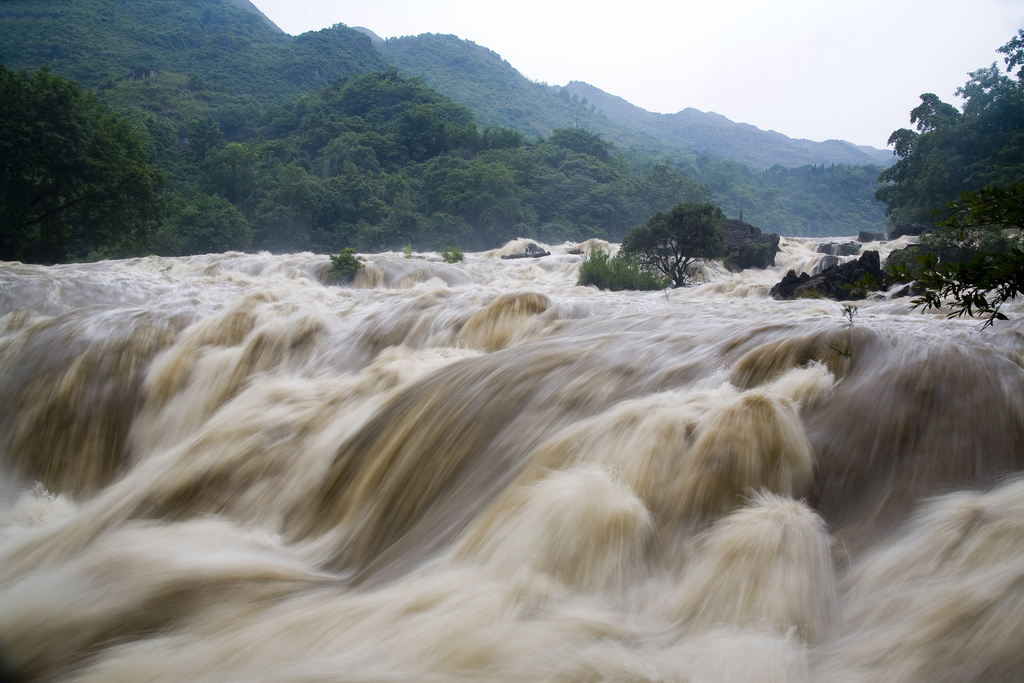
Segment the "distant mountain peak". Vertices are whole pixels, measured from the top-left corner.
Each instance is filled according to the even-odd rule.
[[[285,31],[279,27],[251,2],[248,0],[228,0],[232,5],[239,8],[262,17],[275,31],[281,34],[285,34]]]
[[[563,88],[597,106],[611,119],[638,129],[671,144],[689,146],[698,150],[742,161],[751,165],[764,168],[777,164],[788,166],[841,163],[857,165],[891,165],[893,161],[891,152],[838,140],[819,142],[806,139],[794,139],[776,131],[761,129],[751,124],[734,122],[720,114],[688,107],[674,114],[663,114],[647,111],[623,99],[584,82],[570,81]]]
[[[368,36],[373,44],[384,43],[384,39],[379,36],[374,32],[367,28],[359,26],[351,27],[354,30],[364,34]]]

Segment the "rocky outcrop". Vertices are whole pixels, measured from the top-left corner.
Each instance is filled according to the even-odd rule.
[[[918,258],[932,255],[939,259],[939,253],[925,245],[912,245],[905,248],[892,251],[886,259],[884,266],[887,276],[891,271],[893,267],[904,267],[910,277],[917,277],[922,265]],[[925,291],[914,282],[912,282],[892,293],[892,298],[896,298],[908,296],[920,296]]]
[[[814,275],[821,273],[830,268],[840,265],[839,257],[832,254],[827,254],[818,261],[818,262],[814,267],[811,274]]]
[[[931,232],[932,228],[930,226],[918,223],[911,223],[910,222],[897,224],[890,234],[890,239],[897,239],[898,237],[906,235],[911,236],[918,236],[922,234]]]
[[[861,245],[853,241],[841,243],[820,243],[817,249],[817,253],[829,254],[837,256],[850,256],[859,255],[861,251]]]
[[[886,241],[886,234],[883,232],[860,231],[858,237],[858,241],[862,243],[878,241]]]
[[[503,255],[499,258],[504,259],[533,258],[537,258],[550,255],[550,252],[546,251],[538,245],[534,243],[529,243],[523,252],[517,254]]]
[[[722,227],[725,233],[725,240],[728,258],[734,270],[743,270],[749,268],[763,269],[775,265],[775,256],[780,251],[779,246],[780,236],[774,233],[763,234],[761,230],[754,225],[737,220],[728,219],[723,222]]]
[[[890,271],[895,266],[901,266],[906,267],[908,271],[912,276],[916,276],[921,266],[918,257],[922,257],[935,252],[923,245],[912,245],[903,249],[895,250],[889,253],[884,265],[886,271]]]
[[[867,291],[878,290],[885,279],[881,269],[879,253],[873,250],[865,252],[858,260],[832,266],[815,275],[805,273],[798,276],[792,269],[786,275],[770,292],[774,299],[812,298],[830,298],[838,300],[865,299]]]

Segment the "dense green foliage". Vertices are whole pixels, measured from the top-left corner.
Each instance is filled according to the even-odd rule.
[[[636,132],[602,119],[600,114],[577,99],[573,101],[567,91],[562,97],[556,88],[528,80],[499,55],[486,48],[453,35],[423,34],[390,39],[377,46],[384,56],[404,73],[421,77],[431,86],[459,103],[472,109],[483,124],[516,129],[531,137],[547,137],[554,129],[582,127],[602,133],[605,138],[625,143],[625,136],[637,136]],[[651,138],[644,139],[652,148],[660,146]]]
[[[243,214],[229,201],[221,197],[201,195],[189,202],[178,196],[170,204],[167,219],[163,227],[154,235],[151,245],[154,250],[163,255],[172,255],[213,253],[229,251],[244,251],[252,246],[252,232]]]
[[[0,259],[48,263],[83,257],[101,250],[110,255],[130,255],[145,247],[150,234],[161,222],[165,202],[159,193],[163,174],[148,162],[141,137],[129,123],[111,114],[92,91],[83,91],[79,85],[42,69],[32,75],[0,67]]]
[[[624,256],[611,257],[603,251],[594,249],[584,258],[579,267],[577,286],[595,286],[601,289],[613,291],[627,290],[658,290],[666,288],[670,284],[668,279],[655,273],[649,268],[641,264],[637,259]]]
[[[731,216],[738,216],[741,211],[746,221],[756,225],[766,232],[802,236],[857,235],[861,230],[878,231],[884,225],[884,206],[874,198],[880,167],[845,165],[785,167],[777,165],[763,171],[757,171],[734,161],[703,155],[696,162],[693,176],[712,187],[712,200]]]
[[[355,250],[352,248],[346,248],[341,250],[339,254],[330,256],[332,263],[328,277],[330,282],[351,282],[360,269],[364,267],[362,262],[355,255]]]
[[[382,68],[386,64],[365,35],[341,25],[291,38],[261,15],[235,6],[230,0],[134,0],[129,4],[121,0],[6,0],[0,4],[0,60],[14,68],[35,68],[48,60],[56,73],[79,80],[85,86],[107,88],[124,81],[148,79],[170,71],[203,81],[211,88],[235,95],[252,95],[266,103],[293,97],[337,79]]]
[[[969,82],[957,92],[965,99],[962,112],[931,94],[921,95],[922,104],[911,112],[911,122],[917,124],[918,132],[900,128],[891,137],[901,161],[881,176],[892,183],[878,192],[888,205],[888,213],[896,220],[939,221],[934,231],[922,238],[922,244],[890,264],[890,275],[899,280],[916,282],[923,295],[914,301],[914,307],[941,308],[944,299],[951,299],[951,317],[980,315],[986,318],[985,326],[1007,318],[999,309],[1007,301],[1024,292],[1024,244],[1021,237],[1024,220],[1024,118],[1024,29],[1000,49],[1009,73],[1017,69],[1016,80],[1003,74],[996,64],[972,73]]]
[[[724,231],[721,226],[726,217],[721,208],[709,202],[676,204],[669,212],[658,212],[651,216],[645,225],[635,227],[623,238],[621,250],[624,257],[635,260],[644,266],[665,275],[675,288],[686,284],[687,270],[694,261],[724,257],[726,252]]]
[[[198,143],[200,157],[211,137],[245,142],[255,138],[256,126],[265,108],[341,78],[387,67],[366,36],[342,25],[293,37],[286,35],[261,15],[235,6],[230,0],[134,0],[130,5],[120,0],[6,0],[0,4],[0,60],[10,68],[34,70],[48,62],[55,73],[78,80],[83,86],[98,88],[101,98],[122,115],[131,109],[134,122],[151,130],[161,143],[159,151],[167,161],[168,151]]]
[[[224,197],[239,206],[253,224],[255,247],[276,250],[312,249],[331,252],[349,244],[363,250],[397,249],[409,243],[419,249],[435,249],[455,242],[480,250],[522,236],[557,242],[597,235],[618,237],[643,216],[679,201],[708,196],[707,188],[661,165],[644,174],[633,173],[622,154],[598,135],[581,129],[558,130],[539,145],[526,145],[517,131],[477,127],[470,111],[429,89],[419,79],[404,79],[394,70],[345,79],[269,111],[260,124],[257,143],[217,147],[203,158],[198,185],[202,191]]]
[[[950,207],[952,214],[934,233],[923,241],[926,250],[916,264],[900,263],[890,267],[895,279],[905,281],[915,280],[924,291],[922,296],[914,301],[914,307],[941,308],[944,298],[952,299],[950,317],[981,315],[986,318],[985,326],[1007,318],[1000,310],[1002,304],[1024,292],[1024,245],[1019,232],[1024,228],[1024,182],[1006,187],[989,186],[977,191],[965,191]]]
[[[548,136],[554,128],[573,127],[598,133],[624,150],[633,170],[643,172],[656,163],[672,167],[684,177],[711,186],[714,200],[732,217],[743,211],[745,218],[765,230],[791,235],[854,235],[862,230],[879,231],[884,226],[884,206],[874,198],[880,166],[863,166],[837,162],[859,160],[882,164],[878,149],[867,153],[844,142],[813,143],[793,140],[743,124],[734,123],[718,115],[689,110],[673,116],[652,114],[589,86],[585,87],[594,102],[573,92],[585,84],[574,83],[561,89],[527,80],[497,54],[474,43],[449,35],[427,34],[388,40],[380,46],[386,57],[406,73],[421,76],[432,87],[473,110],[481,123],[514,128],[532,136]],[[715,155],[694,150],[718,150]],[[715,147],[718,142],[730,147]]]
[[[993,184],[1004,185],[1024,178],[1024,68],[1018,69],[1015,79],[1006,75],[994,64],[971,73],[970,80],[956,92],[965,99],[962,112],[931,94],[921,95],[922,103],[911,112],[911,120],[917,130],[901,129],[894,132],[889,140],[899,158],[896,164],[882,173],[880,179],[888,184],[877,191],[877,197],[887,204],[887,214],[896,223],[908,221],[925,223],[934,221],[933,212],[957,198],[960,193]],[[1004,54],[1009,72],[1024,63],[1023,29],[1018,36],[998,50]]]

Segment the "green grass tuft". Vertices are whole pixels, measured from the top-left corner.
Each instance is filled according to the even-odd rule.
[[[594,249],[584,259],[579,268],[577,286],[595,286],[601,289],[613,291],[628,290],[640,290],[647,291],[664,289],[670,285],[667,278],[657,276],[633,260],[622,257],[611,257],[602,251]]]

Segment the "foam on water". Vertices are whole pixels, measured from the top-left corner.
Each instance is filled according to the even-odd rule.
[[[783,237],[776,268],[731,273],[713,263],[701,266],[697,285],[666,292],[606,292],[574,285],[582,253],[616,244],[554,245],[542,259],[500,259],[523,249],[526,239],[446,265],[438,254],[370,254],[352,286],[325,286],[330,260],[320,255],[225,254],[44,267],[0,263],[0,657],[25,681],[682,681],[1012,681],[1024,670],[1024,487],[1017,477],[1024,467],[1024,347],[1017,319],[981,334],[975,322],[911,313],[899,299],[862,301],[852,325],[834,301],[773,302],[767,292],[789,269],[810,273],[822,256],[813,240]],[[866,245],[884,253],[909,241]]]

